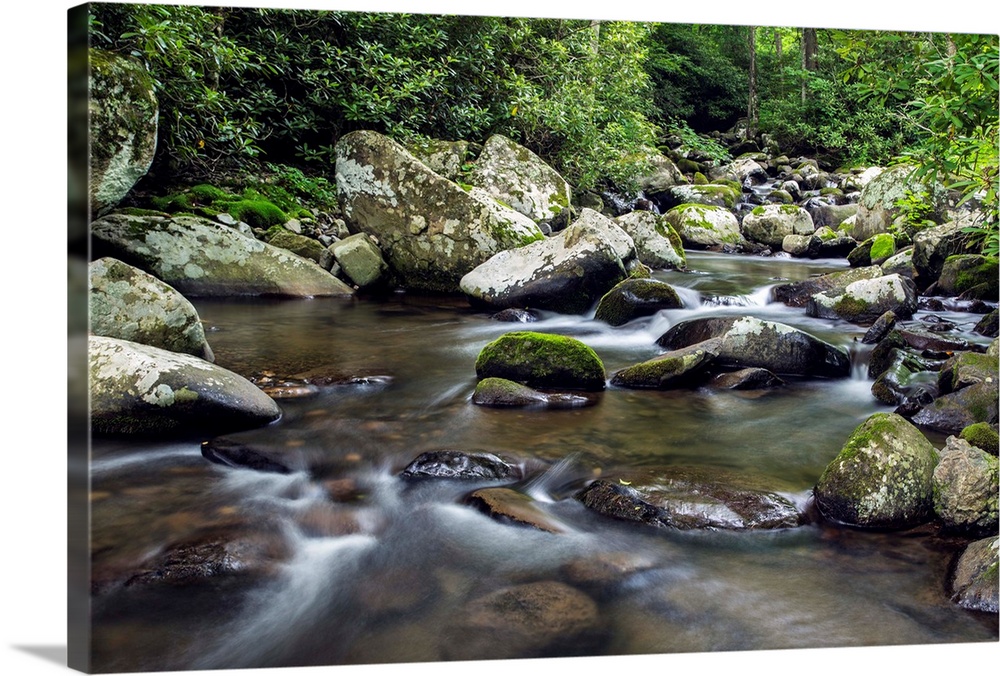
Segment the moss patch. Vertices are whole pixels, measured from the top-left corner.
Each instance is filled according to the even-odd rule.
[[[965,427],[960,434],[960,438],[982,450],[995,456],[998,455],[998,447],[1000,447],[1000,438],[997,431],[989,424],[985,422],[981,422]]]

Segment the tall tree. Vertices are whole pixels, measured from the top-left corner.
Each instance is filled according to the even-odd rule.
[[[749,61],[748,76],[748,100],[747,117],[746,140],[754,139],[757,130],[759,106],[757,86],[756,32],[756,26],[748,26],[747,40]]]
[[[817,69],[818,57],[818,47],[817,32],[815,28],[802,28],[801,53],[801,66],[803,71],[814,71]],[[805,79],[803,79],[801,94],[801,98],[803,105],[807,100],[808,88]]]

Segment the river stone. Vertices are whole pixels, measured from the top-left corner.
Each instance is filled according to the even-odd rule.
[[[969,342],[958,337],[951,337],[914,327],[912,328],[898,330],[899,336],[911,347],[917,350],[937,352],[952,352],[970,350]]]
[[[774,388],[784,386],[785,382],[767,369],[759,368],[747,368],[731,372],[718,374],[710,382],[711,386],[719,389],[736,390],[757,390]]]
[[[960,434],[960,438],[968,442],[974,446],[996,457],[1000,448],[1000,436],[998,432],[996,424],[982,423],[975,423],[964,428]]]
[[[938,456],[934,446],[912,425],[895,413],[875,413],[855,429],[838,455],[824,470],[814,490],[816,504],[823,516],[832,520],[861,527],[896,529],[905,529],[927,522],[932,516],[933,504],[932,475]]]
[[[991,355],[969,352],[961,352],[949,358],[942,366],[939,374],[938,383],[939,391],[943,394],[947,394],[969,386],[984,382],[996,385],[1000,368],[1000,361]]]
[[[407,146],[407,150],[436,173],[445,178],[454,181],[462,177],[462,170],[469,152],[469,143],[465,141],[450,141],[434,139],[420,139]]]
[[[534,528],[545,532],[557,534],[566,532],[566,528],[545,511],[537,506],[532,498],[511,488],[495,487],[476,490],[465,498],[465,502],[498,521]]]
[[[582,592],[561,582],[541,581],[504,588],[473,600],[457,613],[447,631],[449,639],[444,649],[448,660],[472,660],[595,654],[596,644],[603,636],[598,606],[591,598]]]
[[[513,307],[530,307],[570,314],[586,313],[602,295],[626,277],[625,266],[620,253],[627,250],[631,238],[609,220],[588,209],[583,209],[580,219],[555,236],[515,249],[498,253],[463,277],[459,286],[472,303],[500,308]],[[610,242],[608,234],[616,234],[612,228],[597,226],[601,218],[623,236]]]
[[[810,316],[831,319],[839,318],[856,324],[871,324],[886,312],[891,311],[899,318],[910,318],[917,309],[917,293],[912,281],[897,275],[887,275],[873,279],[864,279],[849,284],[841,294],[818,293],[813,295],[806,307],[806,314]]]
[[[969,255],[953,255],[945,259],[940,276],[934,289],[935,293],[948,296],[962,295],[963,298],[975,298],[983,300],[998,300],[998,280],[1000,276],[997,260],[978,255]]]
[[[779,375],[799,375],[829,377],[845,377],[850,375],[850,359],[845,351],[790,326],[749,316],[735,317],[702,318],[681,322],[662,335],[657,342],[660,346],[670,349],[678,349],[716,337],[721,338],[715,364],[723,368],[738,369],[753,367],[765,368]]]
[[[642,177],[639,181],[639,186],[644,195],[655,201],[659,201],[659,196],[675,186],[687,183],[687,180],[674,162],[666,156],[657,154],[649,157],[649,163],[652,168],[652,173]]]
[[[913,236],[913,248],[912,261],[916,274],[914,281],[922,292],[937,281],[943,269],[945,261],[951,256],[966,253],[971,236],[963,230],[972,223],[967,220],[958,220],[921,230]]]
[[[946,527],[975,535],[987,535],[996,532],[998,527],[998,462],[997,458],[959,438],[950,436],[940,454],[940,460],[933,473],[934,505],[935,513]]]
[[[535,323],[539,318],[536,314],[529,310],[516,308],[507,308],[491,315],[490,319],[496,321],[516,323]]]
[[[618,371],[611,380],[612,385],[633,389],[668,389],[688,386],[697,382],[698,378],[707,367],[712,364],[717,355],[721,339],[711,339],[669,352],[642,363]]]
[[[89,184],[90,212],[98,217],[107,213],[125,197],[139,179],[148,172],[155,154],[158,130],[158,105],[152,78],[140,60],[97,49],[89,49],[89,95],[88,100],[90,180]]]
[[[612,552],[598,552],[568,561],[560,567],[560,574],[571,584],[602,596],[606,593],[610,593],[628,581],[630,576],[655,568],[655,562],[651,557],[629,551],[614,551]]]
[[[239,233],[233,229],[206,219],[190,216],[159,217],[112,214],[91,223],[91,233],[95,253],[115,257],[138,266],[167,283],[186,296],[341,296],[353,294],[352,289],[313,262]]]
[[[341,137],[335,147],[338,198],[345,218],[359,230],[376,238],[391,268],[400,278],[405,288],[453,293],[464,275],[496,253],[543,239],[542,233],[531,219],[499,203],[481,188],[473,188],[467,192],[460,186],[438,175],[392,139],[370,131],[356,131]]]
[[[605,389],[606,376],[603,364],[595,352],[582,342],[572,337],[526,331],[507,333],[485,346],[476,360],[476,372],[479,379],[499,377],[537,388],[574,389],[589,391],[599,391]]]
[[[976,325],[973,330],[978,334],[983,336],[996,338],[1000,332],[1000,314],[998,310],[994,309],[982,318]]]
[[[814,235],[801,235],[789,234],[784,237],[781,243],[781,250],[795,257],[800,257],[817,258],[820,253],[822,242],[820,238]]]
[[[843,222],[857,213],[858,209],[857,204],[844,204],[840,205],[822,204],[818,204],[807,209],[812,219],[814,224],[817,228],[826,227],[836,230],[840,227]]]
[[[978,540],[968,545],[955,564],[953,576],[951,581],[952,601],[968,610],[993,613],[1000,613],[1000,587],[998,573],[1000,544],[997,535]]]
[[[741,240],[739,224],[734,214],[725,207],[709,205],[687,203],[673,208],[663,216],[666,220],[680,236],[685,246],[696,249],[715,248],[728,244],[738,244]]]
[[[106,257],[92,262],[89,267],[90,277],[89,307],[90,313],[90,332],[94,335],[121,339],[153,346],[175,352],[187,353],[214,362],[213,352],[207,342],[199,315],[191,303],[173,288],[141,270],[115,259]]]
[[[682,270],[686,268],[686,260],[682,239],[666,217],[650,211],[641,210],[627,213],[615,219],[616,223],[633,239],[639,261],[653,269],[675,269]]]
[[[284,228],[279,228],[266,242],[271,245],[291,252],[299,256],[313,261],[320,264],[327,249],[317,240],[294,232]]]
[[[998,394],[996,382],[982,382],[939,397],[916,413],[912,418],[913,423],[930,429],[949,434],[959,434],[965,427],[979,422],[994,423],[998,422]]]
[[[518,480],[522,478],[522,470],[520,466],[511,463],[494,454],[485,452],[467,452],[450,450],[424,452],[412,461],[399,475],[405,478],[470,479],[483,480]]]
[[[889,334],[895,327],[897,320],[897,316],[893,311],[889,310],[882,314],[872,325],[864,335],[861,342],[864,344],[877,344]]]
[[[728,177],[745,186],[749,183],[751,185],[763,183],[767,180],[767,174],[764,168],[756,161],[749,157],[739,157],[721,168],[721,175]]]
[[[824,293],[835,295],[842,294],[848,285],[859,280],[876,278],[882,276],[883,272],[877,265],[869,267],[843,270],[800,281],[777,285],[771,290],[771,299],[793,307],[805,307],[815,293]]]
[[[683,308],[683,303],[674,288],[665,282],[651,279],[636,279],[630,278],[621,282],[605,294],[598,303],[595,314],[596,320],[605,322],[612,326],[620,326],[636,318],[653,315],[661,310]]]
[[[201,443],[201,454],[206,459],[220,465],[250,469],[262,472],[286,474],[305,468],[304,456],[297,447],[290,448],[258,443],[248,443],[236,437],[222,436]]]
[[[815,226],[808,212],[803,208],[792,205],[762,205],[755,208],[743,218],[742,227],[742,232],[745,237],[752,240],[769,246],[775,249],[781,249],[785,235],[811,235],[815,230]]]
[[[367,234],[359,233],[333,243],[330,247],[331,252],[345,275],[360,288],[370,287],[380,282],[386,273],[388,268],[379,249]]]
[[[916,277],[916,270],[913,264],[913,248],[909,247],[892,256],[880,264],[885,275],[896,274],[912,280]]]
[[[936,184],[931,186],[911,177],[914,167],[910,165],[900,165],[881,172],[864,186],[859,197],[857,217],[851,235],[860,242],[879,233],[888,232],[893,222],[902,212],[897,203],[906,198],[908,190],[914,193],[929,192],[930,196],[927,204],[932,207],[934,219],[939,222],[943,220],[946,207],[946,195],[942,186]]]
[[[100,434],[188,434],[215,433],[262,426],[277,420],[282,413],[276,403],[243,377],[196,357],[113,338],[90,336],[89,343],[91,418],[93,430]]]
[[[510,380],[492,377],[483,379],[478,383],[472,398],[472,402],[477,405],[492,407],[534,407],[552,409],[576,408],[595,404],[596,400],[579,394],[561,393],[545,393]]]
[[[791,528],[803,524],[804,516],[788,497],[767,489],[746,475],[702,468],[672,467],[657,471],[651,471],[642,476],[631,476],[627,482],[624,478],[596,480],[576,496],[585,506],[607,516],[652,526],[680,529],[745,530]]]
[[[936,375],[928,369],[928,365],[907,350],[895,348],[892,351],[892,362],[875,380],[871,388],[872,395],[882,403],[894,406],[912,402],[919,406],[930,403],[938,393],[935,383]]]
[[[740,196],[739,191],[730,185],[714,184],[705,184],[701,185],[684,185],[676,186],[656,196],[656,202],[662,212],[680,205],[693,204],[720,207],[730,210],[734,208]]]
[[[466,179],[469,184],[485,189],[493,198],[511,206],[516,211],[536,221],[547,221],[559,215],[562,210],[569,207],[571,199],[571,188],[559,173],[528,149],[501,135],[493,135],[485,143],[483,149]]]

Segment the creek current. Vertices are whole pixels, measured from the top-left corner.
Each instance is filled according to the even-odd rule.
[[[810,261],[688,252],[689,272],[656,272],[657,278],[675,285],[687,306],[613,328],[585,316],[546,314],[536,324],[516,325],[492,320],[459,298],[396,294],[381,298],[285,300],[195,300],[219,365],[251,378],[266,372],[290,375],[323,368],[361,378],[300,398],[280,399],[284,417],[270,427],[233,435],[250,442],[300,448],[312,471],[274,474],[210,463],[201,456],[199,440],[176,442],[94,439],[91,455],[94,671],[126,671],[261,667],[534,656],[530,647],[499,641],[476,656],[463,653],[464,629],[456,619],[472,600],[513,584],[559,579],[566,564],[604,553],[626,552],[644,565],[596,596],[602,627],[598,637],[557,653],[590,655],[996,641],[997,617],[965,611],[948,601],[948,566],[961,545],[922,529],[900,533],[868,532],[821,523],[774,531],[671,531],[611,520],[588,510],[572,496],[591,478],[625,469],[681,465],[764,477],[769,487],[805,504],[816,481],[855,427],[873,412],[892,410],[871,397],[863,328],[839,321],[808,318],[802,310],[767,302],[771,285],[845,267],[845,261]],[[685,318],[745,313],[793,325],[851,352],[855,373],[843,380],[789,379],[785,387],[761,392],[720,391],[706,388],[659,391],[607,389],[594,406],[565,410],[494,409],[472,405],[476,357],[484,345],[507,331],[526,329],[570,335],[593,347],[609,373],[659,354],[655,339]],[[555,534],[496,521],[461,502],[464,495],[497,481],[401,480],[398,472],[422,452],[436,449],[484,450],[525,460],[531,472],[516,486],[565,531]],[[237,527],[271,564],[264,574],[218,576],[196,584],[100,585],[193,533]],[[956,324],[970,342],[989,342],[971,331],[979,316],[957,312],[934,313]],[[339,489],[350,497],[330,500]]]

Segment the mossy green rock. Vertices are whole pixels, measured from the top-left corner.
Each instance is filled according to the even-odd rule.
[[[390,267],[407,289],[455,293],[462,277],[497,253],[544,239],[541,231],[532,219],[500,203],[482,188],[473,188],[468,191],[435,173],[395,141],[372,131],[356,131],[341,137],[335,146],[337,191],[344,218],[359,230],[376,238]]]
[[[987,383],[983,382],[965,387],[955,392],[940,396],[916,413],[911,420],[916,424],[937,431],[949,434],[959,434],[965,427],[979,422],[994,423],[998,422],[998,393],[996,381]]]
[[[765,205],[756,207],[744,217],[742,224],[742,232],[745,237],[752,240],[769,246],[777,250],[781,248],[785,235],[811,235],[815,230],[815,226],[809,213],[803,208],[792,205]]]
[[[880,265],[896,253],[896,244],[895,239],[891,234],[885,233],[881,233],[874,236],[871,241],[871,246],[869,250],[870,264]]]
[[[943,270],[945,261],[952,256],[966,253],[972,237],[964,231],[967,226],[972,225],[971,221],[958,220],[922,230],[913,236],[913,250],[912,261],[915,271],[914,281],[922,292],[937,281]]]
[[[301,257],[306,258],[318,263],[323,259],[325,248],[320,242],[312,238],[291,232],[282,228],[267,240],[270,245],[287,250]]]
[[[91,224],[92,244],[96,256],[114,256],[147,271],[187,296],[338,296],[353,294],[352,289],[313,262],[241,234],[232,228],[198,217],[177,215],[171,218],[130,216],[111,214]]]
[[[941,367],[938,379],[938,388],[941,394],[947,394],[969,386],[984,382],[996,385],[1000,377],[1000,360],[991,355],[971,352],[961,352],[950,357]]]
[[[491,407],[506,408],[544,408],[551,409],[574,408],[590,405],[597,401],[582,395],[566,393],[551,393],[543,392],[513,381],[501,378],[490,377],[482,380],[478,383],[472,398],[474,404]]]
[[[881,172],[867,183],[862,189],[858,204],[858,211],[852,234],[860,242],[879,233],[888,232],[890,225],[902,213],[897,203],[906,198],[908,191],[918,193],[928,192],[927,203],[931,208],[933,218],[943,220],[947,202],[946,192],[941,185],[924,183],[912,177],[914,167],[910,165],[900,165]]]
[[[1000,276],[997,259],[992,259],[979,255],[953,255],[945,259],[935,290],[942,295],[974,295],[975,298],[983,300],[998,300],[998,280]]]
[[[704,185],[680,185],[669,189],[666,194],[667,205],[672,207],[684,204],[698,204],[708,206],[722,207],[726,209],[733,209],[740,195],[740,190],[727,185],[719,184],[708,184]]]
[[[712,339],[694,345],[669,352],[642,363],[618,371],[611,380],[612,385],[633,389],[667,389],[689,386],[698,382],[699,377],[718,355],[718,349],[722,339]]]
[[[90,63],[88,108],[90,140],[89,152],[90,174],[89,193],[91,214],[104,215],[126,196],[135,184],[150,168],[155,154],[158,128],[158,105],[151,76],[139,60],[92,48],[89,52]]]
[[[995,425],[983,422],[973,424],[966,427],[960,432],[960,438],[968,442],[974,446],[996,457],[1000,448],[1000,437]]]
[[[602,361],[592,349],[577,339],[560,335],[523,331],[507,333],[484,347],[476,360],[476,374],[479,379],[495,377],[514,381],[534,388],[575,389],[589,391],[599,391],[606,388],[606,375]]]
[[[950,436],[940,454],[940,459],[933,473],[933,493],[935,513],[946,528],[961,531],[977,537],[996,533],[998,526],[998,492],[1000,488],[998,481],[998,462],[997,458],[959,438]]]
[[[90,290],[89,294],[90,332],[95,335],[121,339],[161,348],[166,350],[191,354],[209,361],[215,360],[208,344],[199,315],[191,303],[173,288],[152,276],[132,266],[112,258],[100,258],[89,265]]]
[[[838,455],[823,472],[814,490],[816,505],[825,518],[855,526],[890,529],[905,529],[924,523],[933,517],[932,476],[939,454],[919,430],[895,413],[876,413],[855,429]]]
[[[615,219],[616,223],[633,239],[639,261],[653,269],[686,269],[686,260],[682,239],[666,217],[650,211],[639,210],[630,212]]]
[[[913,264],[913,249],[910,247],[895,254],[880,264],[885,275],[898,274],[903,277],[913,280],[916,276],[916,270]]]
[[[771,298],[775,301],[794,307],[805,307],[813,295],[819,293],[826,293],[832,295],[841,295],[848,285],[857,281],[865,279],[872,279],[882,276],[882,270],[876,265],[863,268],[855,268],[826,274],[821,276],[800,281],[777,285],[771,290]]]
[[[662,309],[676,309],[684,306],[674,288],[665,282],[651,279],[627,279],[617,285],[601,298],[596,309],[595,320],[607,322],[610,326],[620,326],[635,318],[653,315]]]
[[[998,574],[998,564],[1000,564],[1000,542],[996,536],[975,541],[968,545],[955,564],[953,576],[951,581],[952,601],[961,607],[970,610],[995,614],[1000,612],[1000,578]]]
[[[241,376],[194,356],[107,337],[91,336],[88,344],[90,379],[91,420],[94,433],[110,435],[199,435],[207,433],[220,433],[263,426],[278,419],[282,413],[276,403],[259,389]]]
[[[664,215],[665,220],[680,236],[684,246],[696,249],[714,248],[727,244],[737,244],[741,240],[739,224],[734,214],[726,207],[691,203],[684,203],[673,208]]]
[[[913,282],[898,275],[887,275],[871,279],[864,279],[851,283],[840,294],[820,293],[814,294],[806,306],[806,314],[813,317],[832,319],[841,319],[858,324],[871,324],[886,312],[891,311],[899,318],[910,318],[917,309],[917,294]]]

